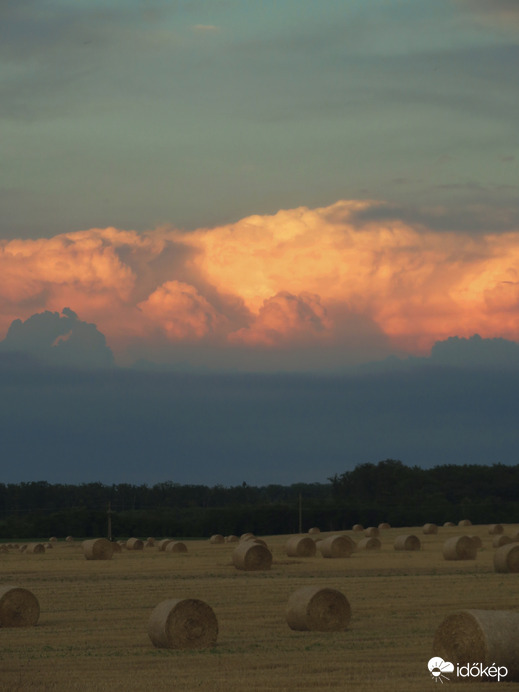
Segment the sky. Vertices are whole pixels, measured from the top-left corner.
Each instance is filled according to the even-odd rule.
[[[228,483],[321,480],[353,464],[393,457],[411,463],[477,461],[511,462],[518,441],[505,413],[517,403],[509,383],[517,376],[519,329],[519,4],[514,0],[286,0],[282,1],[194,0],[0,0],[0,381],[10,454],[5,477],[13,479],[139,480]],[[493,405],[487,418],[467,415],[475,406],[448,389],[457,385],[467,394],[474,388]],[[93,437],[111,456],[92,461],[92,407],[105,422]],[[171,417],[181,410],[177,460],[171,469]],[[218,443],[214,462],[199,438],[197,420]],[[258,445],[254,411],[267,421],[267,438]],[[141,465],[147,445],[161,463]],[[284,383],[286,409],[280,410],[278,381]],[[385,430],[377,442],[364,428]],[[364,403],[353,409],[346,392]],[[427,398],[417,383],[436,394]],[[449,411],[449,423],[435,425]]]

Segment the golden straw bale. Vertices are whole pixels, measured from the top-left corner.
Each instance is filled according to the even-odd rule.
[[[150,536],[151,537],[147,537],[146,542],[149,546],[154,546],[155,544],[155,538]]]
[[[207,603],[197,599],[169,599],[158,604],[151,613],[148,624],[148,634],[155,647],[178,649],[196,649],[214,647],[216,643],[218,634],[218,623],[215,613]]]
[[[468,536],[455,536],[445,541],[443,548],[443,555],[445,560],[467,560],[476,558],[477,548],[473,540]]]
[[[224,536],[220,534],[215,534],[211,536],[209,540],[211,544],[223,544],[225,541]]]
[[[107,538],[98,538],[96,539],[90,539],[82,542],[82,546],[85,558],[88,560],[107,560],[112,558],[113,554],[113,545]]]
[[[49,538],[49,542],[57,542],[58,540],[56,536],[53,536]]]
[[[383,523],[379,523],[378,528],[381,530],[386,530],[391,528],[390,524],[386,522],[381,522]]]
[[[251,538],[252,542],[260,544],[266,547],[268,547],[266,542],[265,540],[261,538],[255,537],[256,538],[252,539]]]
[[[166,538],[168,539],[163,539],[158,542],[157,546],[159,551],[165,551],[166,547],[168,543],[173,542],[174,539]]]
[[[360,532],[364,530],[364,528],[362,524],[357,523],[353,525],[352,530],[358,532]]]
[[[482,548],[483,544],[481,537],[476,535],[469,536],[473,541],[475,543],[476,547],[478,550]]]
[[[512,542],[499,547],[494,554],[494,568],[496,572],[505,573],[515,573],[519,572],[519,542]]]
[[[504,532],[504,527],[500,524],[490,524],[488,528],[488,532],[490,535],[494,535],[503,534]]]
[[[140,539],[134,537],[130,537],[126,542],[126,548],[129,550],[143,550],[144,548],[144,542]]]
[[[308,531],[309,534],[319,534],[320,532],[320,528],[316,527],[311,527]]]
[[[28,543],[26,549],[25,553],[36,554],[40,554],[45,553],[45,546],[41,543]]]
[[[359,550],[377,550],[381,548],[381,542],[378,538],[372,537],[365,537],[358,541],[357,548]]]
[[[246,532],[240,536],[240,540],[242,541],[246,540],[250,540],[254,538],[255,538],[255,536],[254,534],[250,532]]]
[[[318,543],[318,547],[323,557],[328,558],[337,558],[350,556],[356,550],[356,544],[349,536],[343,535],[333,535]]]
[[[472,522],[468,519],[463,519],[458,522],[458,526],[462,527],[467,526],[471,526],[472,524]]]
[[[519,678],[519,612],[498,610],[462,610],[447,616],[438,627],[434,637],[433,648],[434,654],[459,667],[462,677],[456,679],[461,680],[465,677],[469,681],[473,681],[465,667],[466,665],[481,664],[483,668],[507,668],[507,673],[504,682],[517,682]],[[497,680],[494,673],[494,678],[484,678],[490,682]]]
[[[253,571],[270,570],[272,562],[272,554],[268,548],[262,544],[251,541],[244,541],[239,543],[233,552],[232,559],[234,566],[238,569],[246,571]]]
[[[287,540],[285,548],[287,556],[292,557],[313,557],[316,553],[316,545],[314,540],[309,536],[302,536],[296,535],[291,537]]]
[[[348,600],[340,591],[330,588],[324,588],[317,586],[307,586],[294,591],[289,598],[286,611],[287,623],[291,629],[301,631],[341,631],[346,629],[351,618],[351,609]]]
[[[1,545],[0,546],[0,552],[7,553],[9,552],[9,549],[7,545],[3,544]]]
[[[18,547],[19,552],[25,552],[27,549],[27,544],[23,544]]]
[[[69,543],[75,542],[74,541],[75,539],[70,535],[66,537],[65,541]]]
[[[450,521],[445,521],[443,525],[445,527],[454,527],[455,525],[454,523]]]
[[[438,532],[438,527],[436,524],[432,523],[425,523],[422,530],[424,535],[430,535],[437,534]]]
[[[46,542],[48,543],[44,543],[45,550],[46,549],[53,549],[54,547],[52,543],[50,542]]]
[[[165,550],[166,552],[179,553],[188,553],[187,547],[184,542],[178,541],[171,541],[166,544]]]
[[[411,535],[399,535],[395,540],[394,549],[398,551],[417,551],[421,549],[421,542],[419,538],[415,535],[409,534]]]
[[[113,541],[111,541],[111,543],[114,555],[116,553],[121,553],[122,551],[122,547],[119,542]]]
[[[364,534],[367,537],[378,537],[380,534],[380,529],[377,527],[369,527],[365,529]]]
[[[225,537],[225,542],[228,543],[233,543],[238,542],[239,538],[235,535],[229,535]]]
[[[492,546],[493,548],[497,548],[507,544],[515,542],[513,540],[513,539],[506,535],[502,534],[500,535],[495,535],[493,538],[492,542]]]
[[[20,627],[33,626],[37,624],[40,613],[40,608],[38,600],[32,592],[24,588],[8,585],[2,585],[0,588],[0,627]]]

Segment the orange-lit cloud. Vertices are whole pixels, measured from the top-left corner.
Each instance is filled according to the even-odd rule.
[[[288,340],[296,339],[302,341],[324,335],[331,328],[332,324],[320,302],[319,296],[306,293],[296,296],[286,292],[281,292],[270,298],[265,300],[256,318],[249,327],[240,329],[230,334],[229,338],[231,342],[260,346],[280,346]]]
[[[341,201],[325,208],[284,210],[270,216],[253,216],[225,226],[188,232],[164,228],[142,233],[107,228],[60,235],[48,239],[4,241],[0,245],[0,336],[4,336],[11,322],[45,310],[60,311],[67,306],[102,332],[117,356],[132,344],[212,343],[221,348],[288,348],[299,345],[348,345],[348,329],[359,320],[371,325],[395,349],[425,354],[435,341],[455,336],[503,337],[519,341],[519,232],[481,236],[436,232],[375,213],[381,206],[374,202]]]

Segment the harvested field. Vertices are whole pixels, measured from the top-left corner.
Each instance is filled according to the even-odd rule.
[[[441,550],[446,539],[459,534],[459,527],[439,527],[437,535],[423,535],[421,551],[395,551],[393,545],[398,534],[416,534],[422,527],[401,527],[384,530],[379,551],[354,551],[348,558],[324,559],[319,552],[312,558],[289,558],[284,550],[289,535],[266,537],[274,558],[270,570],[258,572],[236,571],[231,558],[236,545],[212,546],[208,540],[185,541],[189,551],[177,559],[161,551],[122,551],[109,560],[85,561],[80,539],[71,545],[61,541],[44,554],[28,555],[15,550],[0,554],[0,586],[13,584],[31,591],[39,601],[40,617],[36,627],[0,628],[1,646],[2,692],[168,692],[173,688],[179,690],[281,692],[288,690],[414,692],[434,686],[426,664],[433,655],[433,639],[439,624],[456,611],[485,609],[514,610],[517,606],[517,574],[495,573],[489,527],[473,525],[470,532],[481,537],[483,546],[473,561],[445,561]],[[213,609],[218,621],[218,641],[213,648],[192,650],[158,649],[151,643],[147,630],[150,614],[158,603],[167,599],[201,599]],[[335,589],[347,596],[352,615],[346,630],[337,632],[292,631],[286,623],[286,603],[295,590],[310,586]],[[479,692],[495,691],[495,683],[476,683]],[[518,527],[506,526],[506,533],[513,534]],[[503,691],[512,687],[501,681]],[[334,534],[322,532],[323,539]]]

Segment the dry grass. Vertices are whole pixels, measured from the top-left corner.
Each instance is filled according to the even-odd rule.
[[[188,553],[176,555],[158,551],[123,551],[107,561],[85,561],[80,542],[68,544],[60,540],[54,549],[40,555],[27,555],[14,550],[0,554],[0,584],[16,584],[31,591],[39,599],[41,614],[36,628],[0,628],[1,690],[7,692],[171,692],[173,681],[175,691],[260,692],[293,690],[414,692],[434,688],[426,663],[433,654],[434,633],[445,617],[461,609],[515,609],[517,605],[516,575],[494,572],[493,551],[487,526],[474,526],[470,531],[481,536],[483,545],[474,561],[444,561],[441,550],[445,539],[459,534],[459,527],[440,528],[437,535],[423,536],[421,551],[395,551],[392,544],[399,533],[417,533],[417,526],[383,531],[381,550],[355,552],[350,557],[327,560],[319,554],[312,558],[292,559],[285,556],[286,535],[267,538],[273,554],[272,570],[261,572],[241,572],[232,565],[233,544],[213,545],[206,541],[187,541]],[[202,599],[214,610],[219,626],[218,644],[212,649],[185,651],[155,649],[146,630],[151,612],[161,601],[174,598]],[[347,597],[353,613],[348,628],[342,632],[300,632],[289,629],[285,615],[289,594],[304,586],[338,589]],[[495,684],[477,683],[478,692],[496,691]],[[513,689],[501,681],[499,690]]]

